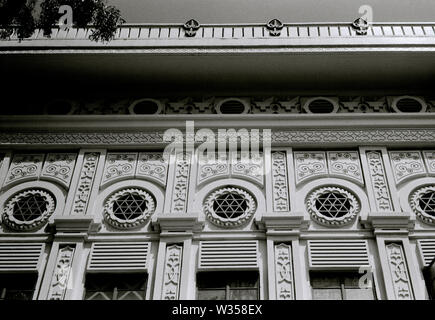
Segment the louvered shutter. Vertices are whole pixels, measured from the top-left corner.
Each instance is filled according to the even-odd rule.
[[[87,271],[92,272],[128,271],[147,271],[147,263],[150,244],[149,243],[135,242],[95,242],[92,246],[88,262]]]
[[[42,255],[44,248],[44,243],[0,243],[0,271],[3,272],[35,271],[37,272],[41,262]]]
[[[432,262],[435,257],[435,239],[430,239],[432,240],[418,240],[418,246],[423,262],[424,260],[424,265],[427,266]]]
[[[338,268],[355,268],[363,266],[368,266],[370,265],[368,253],[368,245],[366,240],[308,240],[309,264],[310,268],[331,268],[329,267]]]
[[[258,242],[254,240],[249,240],[245,241],[200,241],[199,264],[199,269],[254,269],[258,268]]]

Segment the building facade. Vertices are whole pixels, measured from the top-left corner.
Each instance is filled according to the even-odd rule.
[[[4,87],[5,103],[1,116],[0,149],[0,299],[70,300],[79,299],[239,299],[282,300],[339,299],[425,300],[433,298],[433,284],[424,274],[435,256],[435,99],[433,88],[435,77],[435,26],[431,24],[376,24],[369,27],[361,24],[283,24],[275,19],[264,25],[201,25],[193,19],[184,25],[134,25],[121,27],[113,41],[107,44],[89,42],[86,29],[54,30],[51,39],[43,38],[38,30],[31,39],[19,41],[13,38],[0,42],[1,58],[6,77],[19,74],[28,94]],[[220,151],[205,158],[201,156],[205,146]]]

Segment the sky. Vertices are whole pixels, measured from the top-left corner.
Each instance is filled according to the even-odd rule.
[[[358,10],[361,5],[370,5],[373,9],[373,22],[435,22],[435,0],[109,0],[108,2],[115,5],[120,9],[125,20],[129,23],[182,23],[193,18],[204,24],[213,23],[264,23],[273,18],[279,18],[283,23],[300,22],[346,22],[353,21],[360,16]]]

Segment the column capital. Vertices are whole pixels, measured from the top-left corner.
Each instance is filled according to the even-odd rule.
[[[265,230],[269,231],[276,230],[287,230],[291,229],[306,230],[309,224],[309,219],[304,213],[298,212],[268,212],[264,214],[259,219],[255,221],[260,230]]]
[[[377,234],[384,229],[402,229],[403,231],[407,231],[413,229],[415,224],[415,218],[413,214],[408,212],[370,212],[366,218],[361,220],[361,223],[367,228],[374,228]]]

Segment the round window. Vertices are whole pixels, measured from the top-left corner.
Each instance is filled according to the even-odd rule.
[[[396,105],[397,109],[401,112],[407,113],[408,112],[420,112],[423,110],[423,106],[421,102],[416,99],[412,98],[402,98],[396,101]]]
[[[142,100],[137,100],[132,103],[129,108],[129,110],[130,114],[147,115],[158,114],[161,112],[161,108],[160,104],[157,100],[149,99],[140,99]]]
[[[328,226],[342,226],[351,223],[355,218],[359,211],[359,204],[355,196],[346,190],[336,187],[325,187],[313,191],[307,198],[307,207],[312,218],[321,224]]]
[[[106,201],[104,209],[104,216],[107,222],[114,227],[122,229],[134,228],[143,225],[153,212],[155,207],[155,201],[151,195],[145,191],[140,189],[125,189],[114,194]]]
[[[435,186],[426,186],[428,187],[421,188],[415,191],[411,195],[410,200],[411,206],[415,213],[418,218],[424,222],[431,224],[435,224]]]
[[[28,230],[33,230],[38,228],[45,224],[55,209],[55,203],[54,196],[50,193],[41,189],[32,189],[30,190],[26,190],[19,193],[12,197],[6,204],[3,214],[3,220],[6,225],[12,229],[17,231]]]
[[[248,109],[246,105],[242,101],[233,99],[230,99],[223,102],[219,105],[218,105],[216,109],[217,113],[222,114],[243,114],[248,112]]]
[[[239,188],[231,187],[227,187],[216,190],[206,198],[204,205],[206,217],[214,224],[221,227],[226,227],[230,228],[240,226],[248,222],[255,212],[256,208],[256,203],[253,197],[247,192]]]

